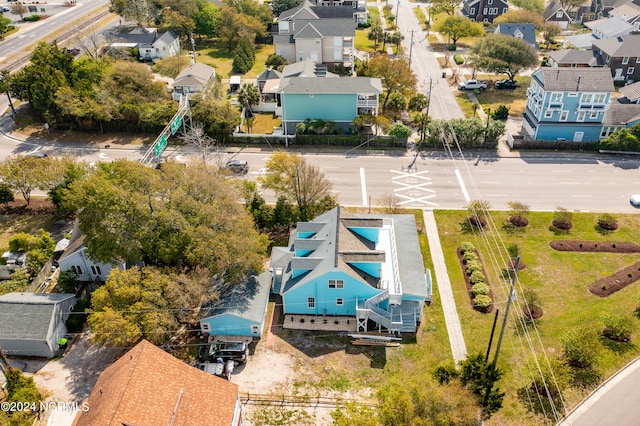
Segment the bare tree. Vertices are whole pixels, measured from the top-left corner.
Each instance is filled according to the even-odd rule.
[[[399,198],[393,193],[388,193],[382,195],[377,201],[378,204],[382,206],[383,212],[389,214],[400,214],[402,210],[399,204]]]
[[[184,142],[195,147],[202,158],[202,162],[206,162],[211,153],[211,148],[215,147],[216,141],[205,133],[204,126],[200,123],[194,123],[186,134],[180,137]]]
[[[11,5],[10,9],[12,13],[20,16],[21,20],[24,20],[24,16],[28,11],[27,7],[23,4],[21,3],[16,3],[12,5]]]
[[[81,48],[84,54],[96,61],[98,51],[104,41],[104,39],[101,34],[96,27],[90,27],[82,30],[77,33],[73,38],[73,43]]]

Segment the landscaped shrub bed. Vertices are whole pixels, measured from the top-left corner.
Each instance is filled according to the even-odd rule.
[[[474,309],[487,314],[493,310],[493,295],[490,287],[487,281],[485,272],[480,258],[474,246],[469,242],[464,242],[458,247],[457,254],[462,270],[471,304]]]
[[[590,292],[600,297],[606,297],[622,289],[640,279],[640,261],[611,275],[601,279],[589,286]]]
[[[552,248],[558,251],[596,252],[628,253],[640,253],[640,246],[634,243],[628,242],[611,242],[593,241],[571,240],[556,240],[549,243]]]

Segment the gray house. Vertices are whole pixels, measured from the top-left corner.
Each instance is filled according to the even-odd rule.
[[[506,35],[521,39],[529,44],[537,50],[539,45],[536,42],[536,36],[534,24],[507,23],[500,23],[496,28],[494,32],[496,34],[502,35]]]
[[[173,100],[179,100],[182,94],[189,94],[202,93],[209,81],[215,77],[215,68],[201,63],[194,63],[182,70],[176,77],[173,84]]]
[[[203,319],[200,319],[201,333],[213,336],[215,340],[234,341],[250,341],[255,338],[259,338],[264,330],[265,317],[268,303],[271,283],[271,272],[265,272],[260,275],[250,277],[245,283],[234,286],[231,294],[224,296],[224,300],[214,305],[202,308]]]
[[[0,297],[0,345],[7,355],[34,356],[52,358],[59,348],[58,339],[63,338],[67,331],[65,323],[76,300],[73,294],[8,293]]]

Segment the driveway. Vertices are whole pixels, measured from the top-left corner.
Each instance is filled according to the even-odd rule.
[[[48,402],[72,403],[77,401],[78,405],[90,394],[101,372],[114,362],[125,350],[119,349],[112,349],[99,346],[92,346],[89,341],[87,332],[75,337],[65,355],[52,361],[40,360],[27,360],[11,361],[15,366],[22,368],[27,375],[32,375],[36,384]],[[45,426],[50,413],[46,413],[37,424]]]

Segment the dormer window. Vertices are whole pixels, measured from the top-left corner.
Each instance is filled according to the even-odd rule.
[[[556,18],[561,19],[563,17],[563,13],[562,11],[558,11],[557,13],[556,11]]]
[[[622,62],[622,64],[628,64],[629,62],[629,57],[623,57]]]

